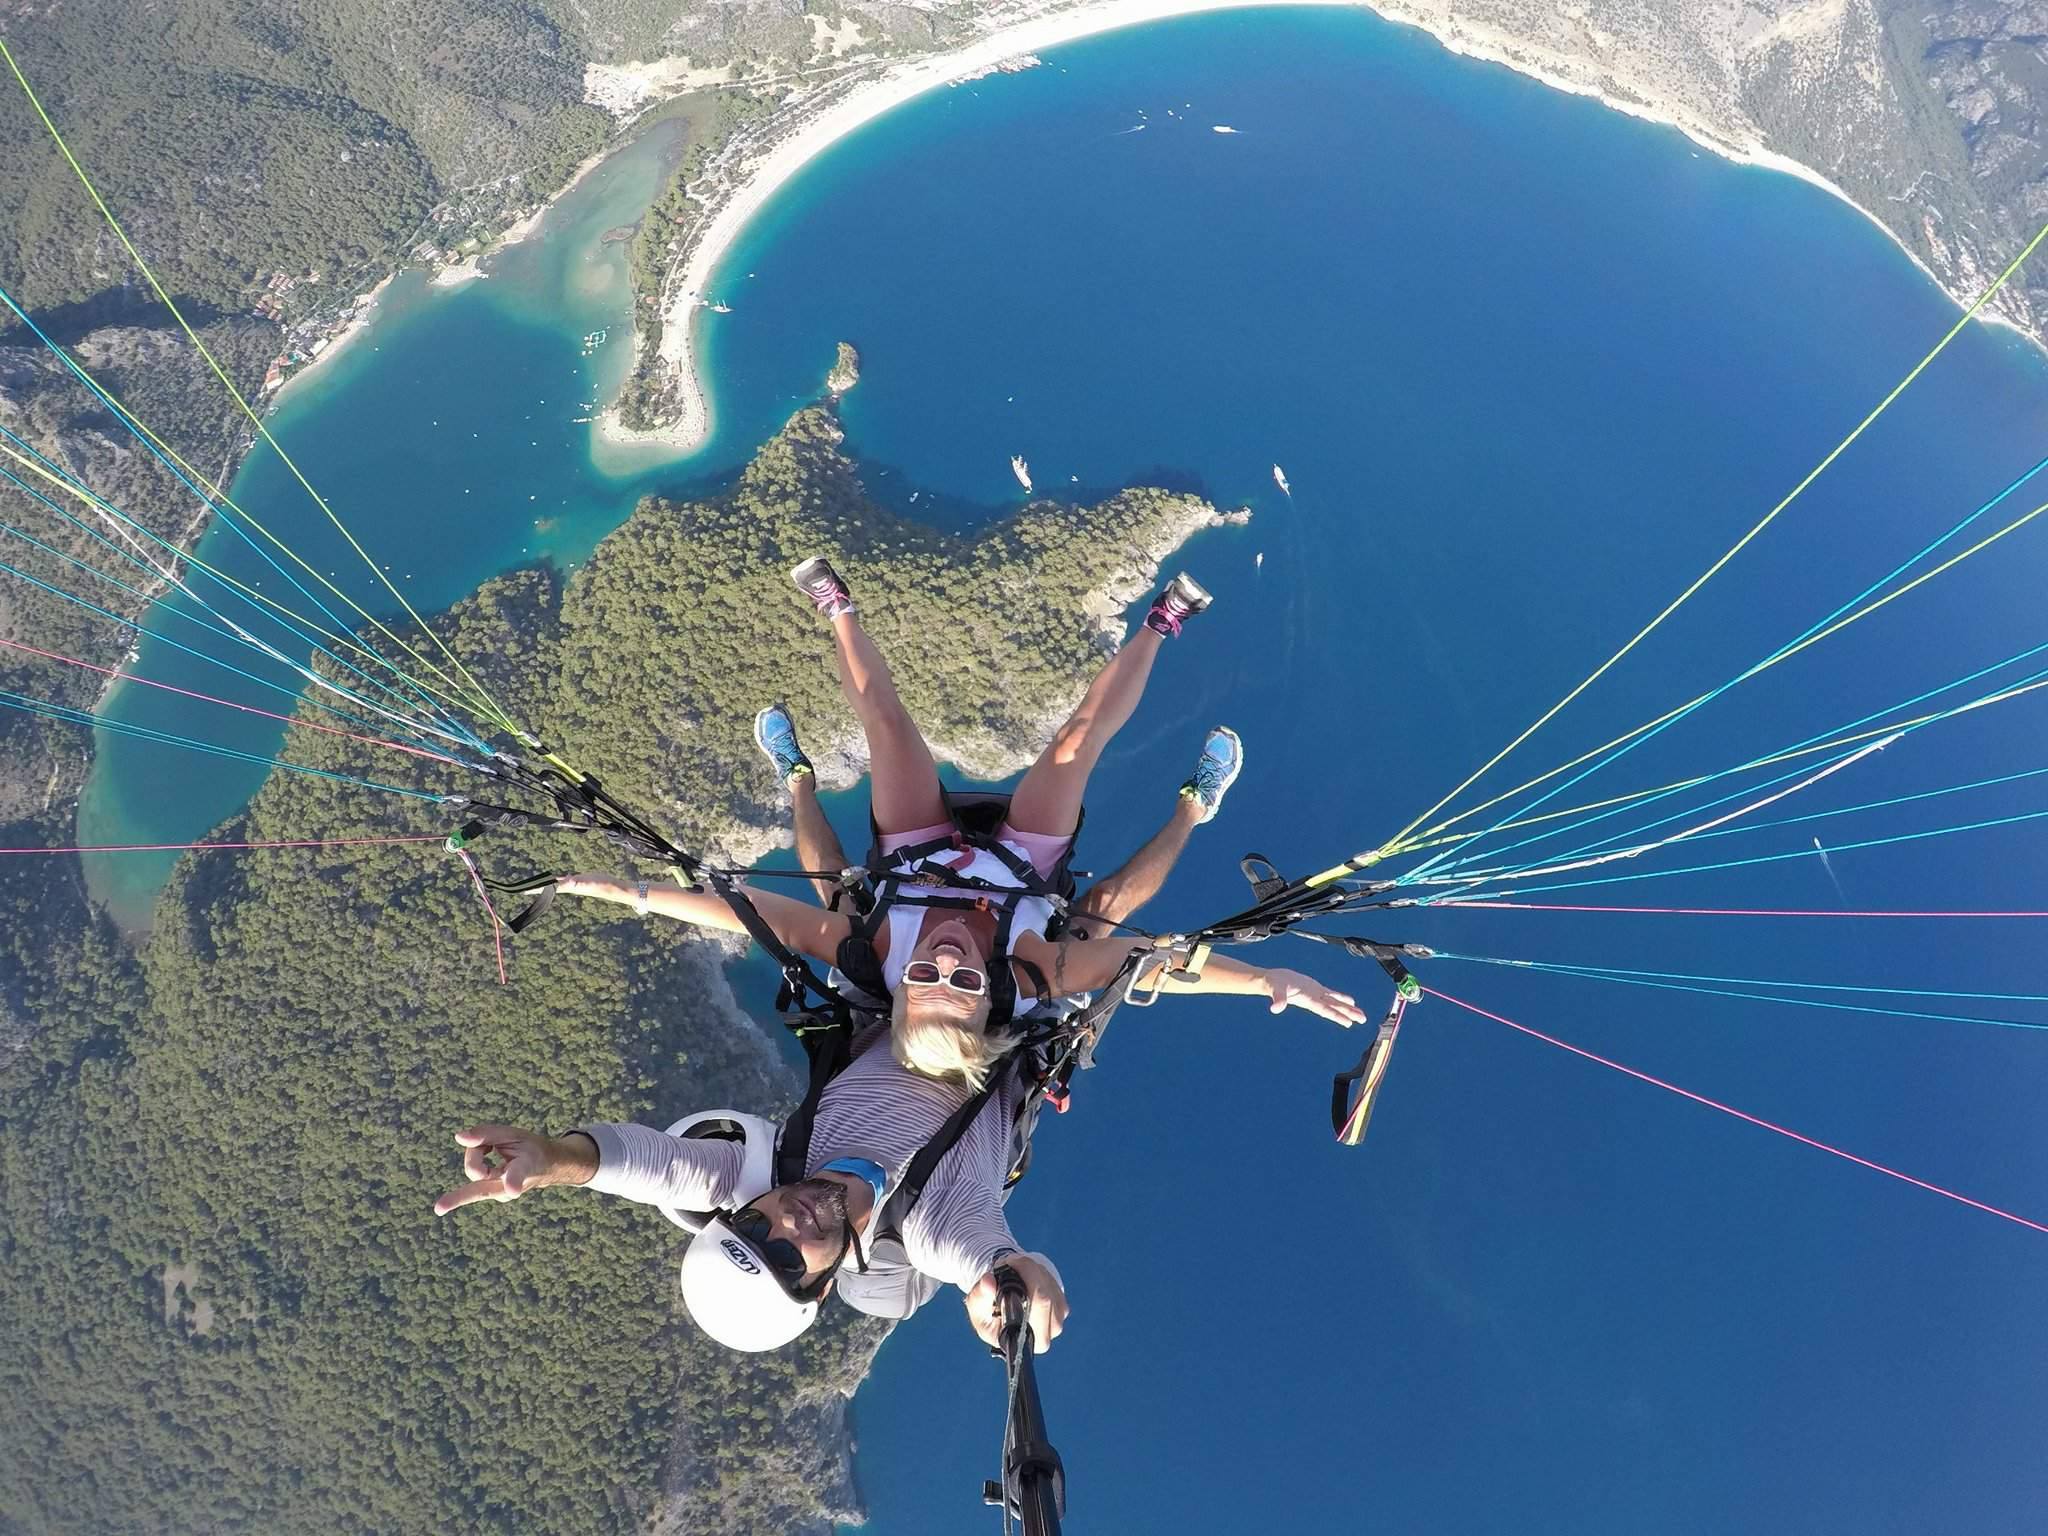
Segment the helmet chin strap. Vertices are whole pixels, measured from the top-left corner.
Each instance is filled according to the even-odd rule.
[[[829,1160],[818,1169],[818,1173],[835,1172],[858,1178],[869,1185],[873,1194],[873,1210],[880,1211],[887,1184],[887,1172],[879,1163],[867,1158],[855,1156],[843,1156]],[[854,1224],[850,1217],[844,1221],[844,1238],[841,1250],[826,1273],[826,1279],[841,1266],[850,1252],[860,1273],[866,1274],[869,1267]]]

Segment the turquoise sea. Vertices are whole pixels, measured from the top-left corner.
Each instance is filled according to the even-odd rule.
[[[1158,24],[1049,51],[1043,68],[932,93],[835,146],[781,194],[728,256],[705,339],[718,434],[688,463],[597,470],[574,423],[621,355],[580,339],[623,318],[614,257],[593,244],[655,186],[662,144],[623,154],[487,280],[447,296],[395,290],[388,318],[286,402],[271,424],[414,602],[440,604],[522,558],[576,559],[645,492],[714,484],[817,385],[836,339],[855,341],[865,365],[844,417],[878,496],[961,525],[1016,505],[1013,453],[1056,495],[1164,480],[1256,512],[1184,552],[1218,602],[1172,649],[1091,795],[1086,864],[1106,870],[1156,825],[1212,721],[1243,733],[1249,766],[1151,918],[1189,924],[1241,905],[1246,850],[1305,873],[1396,832],[1574,688],[1779,502],[1954,322],[1955,308],[1857,212],[1792,179],[1723,163],[1684,140],[1358,14],[1257,10]],[[2048,1238],[1720,1114],[1433,999],[1412,1011],[1366,1146],[1331,1143],[1326,1086],[1363,1045],[1314,1020],[1215,1000],[1123,1014],[1010,1208],[1019,1236],[1059,1260],[1075,1310],[1040,1379],[1077,1531],[2019,1531],[2040,1523]],[[1978,993],[2042,992],[2039,924],[1416,910],[1357,918],[1350,930],[1475,955],[1753,979],[1740,1000],[1446,960],[1418,967],[1427,985],[1699,1093],[1994,1205],[2048,1222],[2048,1037],[2024,1028],[1785,1005],[1787,980]],[[1977,326],[1698,594],[1459,802],[1506,790],[1727,681],[1902,563],[2048,452],[2048,369],[2007,331]],[[1780,748],[2041,643],[2048,529],[2035,524],[1717,701],[1547,808],[1661,784]],[[2042,820],[1864,849],[1861,840],[2041,811],[2040,778],[1717,838],[1532,886],[1787,853],[1788,860],[1540,893],[1536,901],[1715,908],[2041,909]],[[1000,1375],[944,1300],[892,1337],[856,1404],[861,1488],[882,1534],[994,1529],[978,1487],[999,1468]],[[1926,729],[1760,815],[1772,821],[2041,768],[2048,716],[2036,694]],[[252,788],[212,761],[108,741],[83,822],[86,841],[175,841],[202,834]],[[1812,999],[2041,1023],[2041,1003],[1815,992]],[[328,555],[262,454],[236,492]],[[1283,959],[1385,1000],[1376,969],[1297,943]],[[158,874],[131,863],[98,886],[143,913]],[[2022,491],[1944,555],[2048,500]],[[174,657],[146,646],[139,671],[196,687]],[[181,705],[155,718],[249,743]]]

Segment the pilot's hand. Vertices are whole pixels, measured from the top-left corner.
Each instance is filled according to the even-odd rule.
[[[1352,996],[1330,989],[1306,974],[1286,969],[1275,969],[1267,972],[1265,978],[1267,992],[1271,1000],[1270,1011],[1276,1014],[1291,1006],[1303,1008],[1348,1028],[1365,1020],[1365,1015]]]
[[[979,1337],[992,1348],[999,1348],[1003,1321],[1002,1301],[994,1270],[1006,1267],[1015,1271],[1026,1287],[1029,1299],[1027,1315],[1037,1353],[1045,1353],[1062,1330],[1070,1309],[1061,1282],[1048,1261],[1039,1255],[1011,1253],[999,1258],[989,1274],[984,1275],[967,1295],[965,1304],[969,1322]]]
[[[471,1181],[445,1193],[434,1204],[435,1213],[442,1216],[464,1205],[482,1200],[511,1201],[532,1189],[551,1185],[587,1183],[597,1170],[598,1156],[595,1141],[580,1132],[555,1139],[514,1127],[482,1124],[456,1133],[456,1142],[464,1148],[463,1168]]]

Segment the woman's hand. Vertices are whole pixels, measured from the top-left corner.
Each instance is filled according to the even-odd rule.
[[[1277,1015],[1290,1006],[1300,1007],[1348,1028],[1365,1020],[1366,1015],[1357,1005],[1353,997],[1326,987],[1306,974],[1286,969],[1274,969],[1265,973],[1265,988],[1270,1000],[1270,1011]]]
[[[434,1203],[435,1215],[444,1215],[466,1204],[484,1200],[504,1202],[517,1199],[528,1190],[553,1185],[587,1183],[597,1170],[598,1156],[595,1141],[579,1132],[555,1140],[513,1126],[483,1125],[457,1132],[455,1139],[465,1149],[462,1167],[471,1181],[447,1192]]]
[[[1013,1269],[1025,1285],[1028,1295],[1027,1316],[1033,1335],[1035,1353],[1045,1353],[1062,1330],[1069,1310],[1063,1287],[1049,1264],[1034,1255],[1013,1252],[1000,1257],[989,1274],[983,1276],[966,1296],[965,1304],[969,1322],[979,1337],[993,1349],[999,1349],[1003,1320],[1002,1305],[995,1270],[1006,1268]]]

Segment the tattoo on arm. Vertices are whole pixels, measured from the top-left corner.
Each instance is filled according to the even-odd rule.
[[[1066,996],[1067,992],[1065,973],[1071,939],[1063,935],[1056,943],[1056,950],[1054,972],[1054,992],[1056,996]]]

